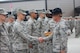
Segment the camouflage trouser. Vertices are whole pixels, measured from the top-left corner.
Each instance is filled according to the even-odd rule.
[[[75,36],[77,37],[79,34],[79,28],[75,28]]]
[[[0,43],[0,53],[11,53],[9,51],[9,47],[7,45],[1,44],[1,41]]]
[[[27,50],[28,49],[25,49],[21,50],[17,50],[13,53],[28,53]]]
[[[58,45],[56,44],[53,48],[53,53],[56,52],[56,53],[60,53],[61,51],[61,49],[60,45]],[[67,53],[67,44],[65,42],[65,48],[63,49],[65,53]],[[60,47],[60,48],[56,48],[59,47]],[[56,47],[55,48],[55,46],[56,46]]]
[[[45,41],[45,47],[44,45],[45,49],[45,52],[43,53],[52,53],[52,48],[53,44],[52,46],[52,40],[49,40]]]
[[[0,53],[9,53],[9,51],[7,50],[1,50]]]
[[[76,28],[75,29],[75,36],[78,37],[79,37],[80,33],[80,27]]]
[[[44,48],[45,43],[43,42],[44,43],[39,43],[38,45],[38,49],[39,53],[44,53],[45,47]]]
[[[52,53],[52,44],[51,40],[47,40],[49,41],[44,41],[43,43],[39,43],[38,46],[39,53]]]

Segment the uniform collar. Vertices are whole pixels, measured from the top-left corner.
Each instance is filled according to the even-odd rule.
[[[19,21],[17,18],[16,22],[22,23],[24,21]]]
[[[1,23],[0,23],[1,26],[3,24]]]
[[[31,18],[28,20],[33,20],[31,21],[36,22],[36,20]]]
[[[0,23],[0,25],[4,25],[6,23]]]
[[[52,22],[57,23],[59,23],[64,19],[60,18],[62,19],[58,22],[57,22],[52,19]]]

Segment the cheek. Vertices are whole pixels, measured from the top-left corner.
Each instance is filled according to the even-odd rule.
[[[23,17],[21,14],[20,17]]]
[[[11,20],[14,21],[14,19]]]
[[[36,17],[36,14],[35,15]]]
[[[25,16],[22,18],[25,19]]]
[[[23,16],[22,19],[25,19],[25,16]]]
[[[5,20],[7,18],[3,17],[2,16],[2,20]]]
[[[35,17],[37,15],[34,14],[33,16]]]
[[[37,14],[34,15],[37,16]]]
[[[43,17],[43,14],[39,15]]]
[[[55,20],[57,18],[52,18]]]
[[[42,16],[45,17],[45,15]]]

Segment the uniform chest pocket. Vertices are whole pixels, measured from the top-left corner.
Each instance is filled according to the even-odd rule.
[[[54,24],[50,24],[50,28],[55,28],[57,26]]]
[[[24,27],[20,25],[17,29],[18,31],[22,31],[24,28]]]
[[[36,29],[37,28],[37,24],[36,23],[32,25],[33,29]]]
[[[47,23],[43,23],[42,26],[45,26],[46,24]]]

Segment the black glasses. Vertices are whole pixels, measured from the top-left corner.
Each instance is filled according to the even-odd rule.
[[[35,14],[37,14],[36,12]]]
[[[59,15],[59,17],[62,17],[62,15]]]
[[[63,16],[58,16],[61,17]]]

